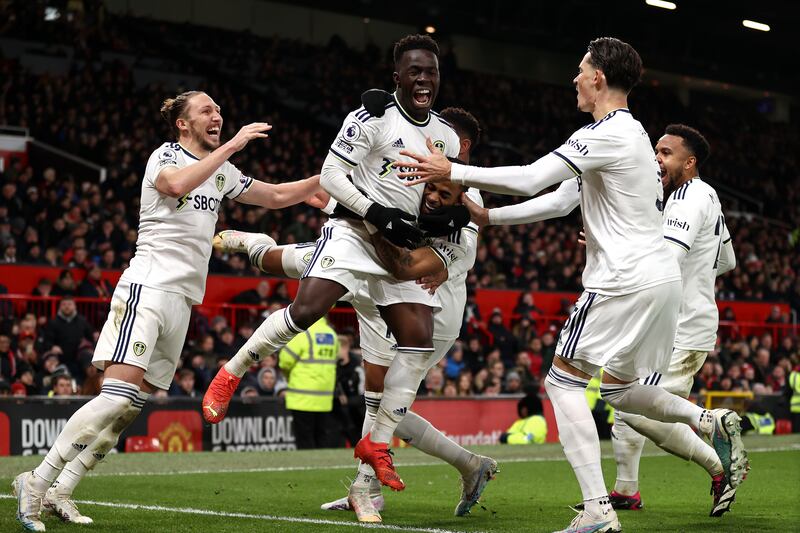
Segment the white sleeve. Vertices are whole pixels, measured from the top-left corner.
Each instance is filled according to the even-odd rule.
[[[447,256],[451,259],[442,258],[448,271],[448,278],[451,279],[467,272],[474,266],[477,250],[478,226],[470,221],[468,225],[445,239],[437,239],[432,247],[437,254]],[[479,190],[470,188],[466,193],[471,200],[482,207],[484,203]]]
[[[152,153],[148,161],[144,179],[148,185],[155,187],[156,180],[161,171],[165,168],[172,167],[177,168],[178,166],[176,149],[171,148],[170,144],[164,144]]]
[[[526,166],[487,168],[471,167],[456,164],[452,165],[451,176],[452,181],[495,193],[533,196],[548,187],[573,177],[581,175],[584,171],[603,168],[619,159],[619,149],[614,139],[609,136],[606,130],[595,130],[591,125],[576,131],[562,146],[531,164]]]
[[[676,247],[682,248],[685,252],[679,256],[679,262],[689,252],[699,231],[703,224],[705,215],[708,211],[708,207],[703,203],[706,199],[704,195],[690,194],[687,199],[685,191],[683,195],[673,193],[667,201],[664,216],[664,236],[667,241]]]
[[[231,163],[226,162],[223,175],[227,181],[224,185],[224,194],[227,198],[235,200],[237,198],[242,194],[249,190],[253,183],[254,179],[243,175],[241,171]],[[214,175],[218,176],[219,174]]]
[[[471,224],[461,229],[461,244],[463,251],[463,257],[458,261],[454,262],[448,266],[448,278],[452,279],[468,272],[474,266],[477,254],[478,234],[478,230]]]
[[[556,191],[537,197],[522,203],[488,210],[489,225],[506,225],[525,224],[565,216],[577,207],[580,202],[580,187],[579,178],[575,177],[562,183]]]
[[[717,274],[718,276],[735,269],[737,263],[731,237],[727,225],[723,223],[722,245],[719,254],[717,266]]]
[[[379,123],[383,122],[380,118],[369,117],[363,122],[357,117],[357,113],[353,112],[347,116],[339,133],[332,143],[322,168],[320,182],[323,189],[327,192],[339,203],[361,216],[365,215],[369,207],[373,204],[346,176],[355,168],[372,149],[380,132]]]
[[[451,169],[451,180],[456,183],[500,194],[532,196],[550,186],[576,176],[557,156],[550,153],[527,166],[514,166],[489,168],[468,166],[454,163]]]

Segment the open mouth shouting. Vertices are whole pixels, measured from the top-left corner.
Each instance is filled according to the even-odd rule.
[[[425,108],[430,107],[432,103],[432,93],[431,89],[427,88],[418,88],[414,90],[413,97],[414,104],[418,107]]]

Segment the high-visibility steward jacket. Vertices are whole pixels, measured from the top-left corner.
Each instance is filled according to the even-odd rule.
[[[796,414],[800,414],[800,371],[791,371],[789,379],[789,384],[792,391],[792,394],[790,402],[790,409],[791,413]]]
[[[751,413],[745,413],[745,415],[750,421],[754,428],[756,433],[760,435],[770,435],[774,434],[776,427],[776,421],[770,413],[763,414]]]
[[[286,409],[310,412],[332,412],[339,345],[338,336],[323,316],[306,331],[295,336],[279,353],[279,367],[288,374],[288,385],[285,395]]]
[[[522,419],[517,419],[507,431],[507,444],[541,444],[545,442],[547,434],[547,423],[544,417],[540,415],[535,415]]]

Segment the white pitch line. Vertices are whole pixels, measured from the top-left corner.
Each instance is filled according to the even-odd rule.
[[[230,518],[240,518],[256,520],[323,525],[330,525],[346,527],[427,533],[468,533],[463,531],[434,528],[424,528],[409,526],[402,526],[386,524],[364,524],[356,522],[348,522],[331,520],[260,514],[237,513],[194,508],[170,507],[156,505],[104,502],[89,500],[78,500],[74,503],[96,506],[139,511],[143,510],[159,512],[169,512],[185,514]],[[0,499],[17,499],[9,494],[0,494]]]
[[[102,472],[98,473],[92,472],[87,475],[91,477],[180,475],[199,474],[205,475],[218,473],[222,474],[286,472],[307,471],[318,471],[348,469],[356,468],[356,462],[350,464],[307,466],[263,467],[224,469],[185,470],[146,472]],[[505,463],[552,462],[565,461],[564,457],[533,457],[529,458],[511,458],[498,460],[501,466]],[[748,449],[747,453],[757,453],[779,451],[800,451],[800,443],[774,448],[758,448]],[[397,462],[396,467],[419,467],[440,466],[446,463],[440,462]],[[642,455],[642,457],[658,457],[670,455],[665,452],[650,452]],[[614,459],[613,454],[602,455],[602,459]]]

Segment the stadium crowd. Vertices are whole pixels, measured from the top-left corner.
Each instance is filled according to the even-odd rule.
[[[44,32],[43,54],[73,58],[64,73],[42,73],[26,68],[17,60],[0,58],[0,123],[29,127],[32,137],[106,167],[109,175],[102,184],[93,174],[68,171],[52,166],[37,169],[16,159],[3,173],[0,194],[0,262],[86,268],[87,278],[78,285],[67,269],[55,280],[42,279],[34,294],[66,296],[52,319],[31,308],[31,314],[3,322],[0,334],[0,394],[60,394],[68,391],[61,376],[71,376],[77,393],[96,394],[99,380],[89,360],[98,334],[68,296],[108,297],[114,289],[100,278],[101,269],[124,269],[135,251],[141,178],[149,153],[169,137],[168,127],[156,116],[161,98],[174,93],[174,87],[137,82],[137,68],[144,67],[204,78],[199,84],[223,107],[224,136],[231,137],[243,123],[266,117],[275,127],[266,143],[252,143],[232,161],[253,178],[273,182],[298,179],[318,172],[341,117],[358,105],[359,88],[386,87],[391,69],[380,49],[354,50],[334,38],[327,47],[224,31],[198,32],[192,28],[130,19],[111,19],[104,32],[94,31],[89,16],[79,24],[67,24],[61,32]],[[795,125],[769,122],[758,109],[716,95],[712,102],[698,92],[685,107],[669,89],[648,86],[637,92],[631,106],[654,140],[671,121],[693,124],[708,136],[714,154],[703,172],[718,184],[739,260],[736,270],[718,280],[717,298],[785,301],[800,313],[800,176],[796,175],[800,136]],[[474,153],[476,164],[520,164],[554,148],[587,119],[575,111],[573,88],[460,70],[454,53],[447,48],[442,60],[442,90],[437,106],[457,105],[469,110],[482,122],[483,140]],[[552,361],[559,324],[535,328],[539,313],[532,298],[520,300],[510,329],[498,311],[484,318],[474,303],[468,303],[460,340],[439,367],[432,370],[420,389],[421,394],[456,396],[514,393],[537,387]],[[485,228],[468,288],[580,291],[584,253],[577,240],[581,225],[578,212],[557,221],[513,227]],[[777,343],[770,335],[745,337],[723,327],[718,347],[696,379],[695,389],[783,392],[791,367],[799,362],[797,340],[787,336]],[[234,332],[223,317],[198,318],[170,394],[200,396],[218,368],[252,333],[255,323],[241,320]],[[220,212],[219,227],[264,232],[284,243],[316,240],[324,215],[305,205],[273,212],[227,201]],[[338,395],[342,403],[359,394],[357,334],[345,331],[352,343],[342,343]],[[246,394],[277,395],[286,386],[274,357],[265,359],[241,385]],[[238,301],[280,307],[289,301],[285,286],[262,284]],[[213,254],[209,272],[234,275],[257,275],[244,256]],[[144,43],[153,52],[122,60],[131,42]],[[19,37],[20,23],[3,21],[0,36]],[[119,54],[97,55],[96,41]],[[516,199],[488,197],[488,206]],[[166,48],[175,51],[166,59],[157,53]],[[778,312],[770,321],[789,320]],[[486,87],[492,87],[492,98],[484,98]]]

